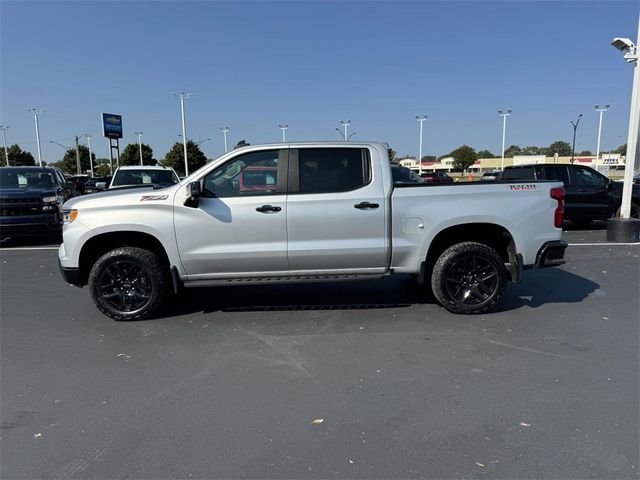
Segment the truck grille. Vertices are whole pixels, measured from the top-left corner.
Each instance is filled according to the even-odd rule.
[[[43,203],[41,198],[0,198],[0,216],[15,216],[34,215],[42,212]]]

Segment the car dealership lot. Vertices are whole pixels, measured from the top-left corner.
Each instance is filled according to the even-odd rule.
[[[22,249],[0,251],[2,425],[1,478],[375,478],[638,478],[639,245],[607,245],[603,230],[566,232],[568,263],[560,268],[526,272],[523,284],[509,287],[505,301],[495,313],[474,317],[454,316],[424,297],[408,276],[356,283],[242,287],[190,290],[173,304],[163,318],[131,323],[114,322],[95,310],[87,291],[65,285],[59,275],[55,250],[32,243]]]

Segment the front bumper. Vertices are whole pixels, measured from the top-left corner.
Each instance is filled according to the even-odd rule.
[[[569,243],[561,240],[554,241],[546,242],[539,250],[536,257],[535,267],[537,268],[552,267],[561,265],[565,263],[564,253]]]
[[[78,268],[71,268],[63,267],[59,258],[58,261],[61,274],[65,282],[77,287],[82,287],[83,285],[80,277],[80,273]]]
[[[40,235],[50,233],[57,233],[61,231],[62,227],[61,219],[57,213],[44,213],[37,215],[15,216],[0,216],[0,233],[2,237],[12,237]]]

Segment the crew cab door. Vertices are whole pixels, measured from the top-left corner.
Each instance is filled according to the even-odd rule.
[[[312,147],[290,150],[287,210],[288,256],[290,269],[296,271],[335,271],[373,273],[383,272],[387,269],[388,239],[386,200],[382,180],[373,176],[370,151],[366,148],[344,146],[336,148]]]
[[[610,212],[609,183],[608,179],[598,172],[590,168],[582,166],[574,166],[570,171],[571,180],[569,188],[566,193],[566,199],[568,203],[571,197],[571,202],[575,211],[574,215],[590,219],[606,219],[614,212]]]
[[[202,193],[197,206],[184,205],[189,185],[182,187],[176,194],[174,206],[174,218],[177,246],[183,266],[190,277],[213,278],[239,274],[269,275],[274,272],[287,270],[286,208],[285,181],[286,177],[287,149],[273,149],[248,152],[234,157],[201,177]]]

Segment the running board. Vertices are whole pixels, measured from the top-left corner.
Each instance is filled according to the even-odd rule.
[[[330,282],[347,281],[379,279],[389,275],[391,273],[379,274],[355,274],[321,275],[286,276],[276,277],[231,278],[213,279],[184,280],[184,287],[190,288],[195,287],[215,286],[226,285],[271,284],[282,284],[302,282]]]

